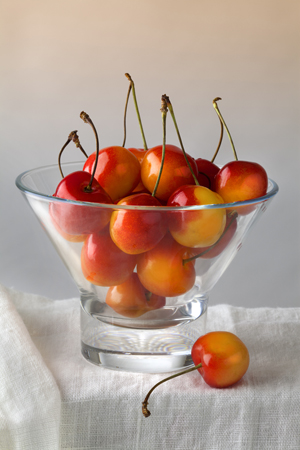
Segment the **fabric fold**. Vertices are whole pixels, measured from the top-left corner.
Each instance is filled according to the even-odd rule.
[[[0,450],[55,450],[60,448],[59,437],[61,402],[59,389],[53,376],[44,361],[42,356],[34,344],[26,327],[13,302],[14,291],[0,285],[0,331],[1,335],[0,348]]]

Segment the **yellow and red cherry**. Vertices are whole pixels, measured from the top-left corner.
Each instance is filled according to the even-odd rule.
[[[142,403],[142,412],[145,417],[149,417],[151,414],[147,407],[149,398],[154,389],[163,383],[177,377],[196,370],[200,373],[204,380],[210,387],[217,388],[226,388],[235,384],[244,376],[248,369],[250,360],[248,349],[244,343],[235,334],[225,331],[214,331],[206,334],[197,339],[192,348],[191,355],[194,366],[181,372],[177,373],[166,378],[154,385],[150,390]]]
[[[109,195],[114,202],[128,195],[133,191],[140,181],[140,177],[141,167],[138,159],[133,153],[124,147],[116,146],[112,146],[101,149],[98,154],[98,162],[95,174],[95,178],[98,182]],[[82,169],[90,174],[93,171],[96,157],[96,152],[93,152],[86,161]]]
[[[194,178],[186,162],[185,157],[182,151],[179,147],[168,144],[165,147],[165,154],[163,167],[157,189],[155,195],[159,200],[167,201],[171,194],[178,188],[183,185],[194,183]],[[141,179],[143,184],[148,191],[152,193],[155,187],[159,175],[162,162],[163,146],[159,145],[148,150],[145,155],[141,165]],[[191,156],[187,155],[189,161],[194,173],[197,175],[198,171],[195,160]]]
[[[136,264],[136,256],[127,254],[121,251],[114,243],[111,239],[108,228],[107,226],[105,229],[98,233],[94,233],[89,235],[84,242],[81,253],[81,266],[84,277],[92,284],[100,286],[113,286],[123,283],[132,273]]]
[[[226,219],[226,223],[225,228],[221,236],[216,243],[211,246],[194,249],[195,257],[200,257],[206,259],[210,259],[214,258],[222,253],[229,244],[233,237],[237,229],[237,219],[238,215],[234,212],[227,212]]]
[[[180,244],[187,247],[204,247],[213,245],[221,236],[224,230],[226,222],[226,208],[220,208],[212,209],[207,208],[202,210],[186,211],[172,211],[168,213],[169,225],[169,229],[174,239]],[[175,191],[170,197],[166,206],[175,207],[180,207],[197,205],[201,206],[210,205],[223,205],[223,200],[218,194],[203,186],[190,185],[183,186]]]
[[[165,304],[165,298],[151,293],[144,288],[135,272],[125,281],[125,282],[117,286],[113,286],[109,288],[106,297],[106,304],[111,307],[114,311],[123,316],[131,318],[136,318],[152,310],[162,308]]]
[[[198,172],[197,178],[200,185],[208,188],[214,191],[214,179],[216,175],[219,171],[220,169],[217,165],[210,161],[206,159],[201,158],[197,158],[196,161]]]
[[[215,178],[215,189],[218,194],[221,195],[225,203],[249,200],[258,198],[263,196],[267,193],[268,183],[268,177],[264,168],[259,163],[237,160],[239,161],[232,161],[223,166],[219,171]]]
[[[160,296],[169,297],[179,296],[190,290],[193,286],[195,282],[196,274],[194,265],[194,261],[184,263],[183,260],[191,256],[187,249],[176,242],[168,232],[164,238],[160,241],[158,245],[148,252],[138,255],[137,269],[137,273],[142,284],[149,291]]]
[[[209,386],[217,388],[226,388],[238,382],[243,377],[247,370],[249,365],[249,353],[245,344],[234,334],[226,331],[215,331],[202,336],[193,344],[191,355],[195,366],[202,365],[197,369],[202,376],[204,380]]]
[[[110,235],[115,244],[124,252],[130,254],[139,254],[148,251],[157,245],[167,232],[168,224],[166,214],[158,210],[161,204],[155,197],[147,193],[142,193],[138,194],[133,194],[123,199],[117,203],[117,206],[144,206],[154,208],[151,210],[130,210],[118,209],[113,211],[110,222]]]
[[[238,160],[237,154],[235,148],[230,132],[219,110],[217,103],[220,99],[219,97],[213,100],[213,105],[228,135],[234,155],[235,160],[228,163],[222,167],[215,177],[215,189],[218,194],[221,195],[225,203],[230,203],[255,199],[263,196],[267,193],[268,183],[268,177],[264,168],[259,164],[254,162]],[[251,208],[244,208],[244,214],[251,210]],[[242,209],[238,211],[242,214]]]
[[[85,234],[78,235],[76,234],[70,234],[62,230],[60,226],[57,224],[55,220],[52,212],[53,204],[50,204],[50,206],[49,210],[52,222],[55,228],[62,237],[66,240],[70,242],[74,242],[74,243],[78,242],[82,242],[86,239],[87,235]]]

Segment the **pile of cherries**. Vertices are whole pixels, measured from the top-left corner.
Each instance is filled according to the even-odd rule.
[[[219,205],[261,197],[267,193],[268,179],[265,170],[257,163],[238,160],[229,131],[217,105],[218,98],[214,99],[213,105],[219,117],[221,132],[218,148],[212,161],[199,158],[195,159],[185,152],[177,125],[172,105],[167,95],[162,95],[163,143],[148,150],[137,105],[134,84],[130,76],[126,74],[130,82],[127,100],[132,89],[144,144],[144,149],[125,148],[126,131],[123,144],[100,149],[97,131],[90,117],[84,111],[80,115],[81,119],[92,127],[96,141],[96,151],[87,157],[75,132],[71,133],[59,156],[59,167],[62,152],[71,140],[83,151],[87,158],[81,170],[63,177],[53,196],[85,203],[54,202],[50,203],[50,216],[57,230],[66,240],[83,243],[81,253],[81,266],[84,277],[92,284],[109,287],[105,302],[118,313],[127,317],[135,318],[151,310],[163,307],[167,297],[179,296],[191,289],[195,281],[195,259],[200,258],[213,258],[223,251],[235,232],[238,214],[248,214],[251,210],[251,205],[237,211],[231,208],[222,208],[198,210],[173,209],[195,205]],[[222,141],[224,127],[234,150],[235,159],[221,168],[213,163]],[[179,138],[180,148],[166,143],[166,117],[169,110]],[[116,205],[113,209],[104,205]]]

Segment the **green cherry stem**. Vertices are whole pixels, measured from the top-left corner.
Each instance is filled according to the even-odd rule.
[[[218,155],[219,150],[223,139],[223,131],[224,127],[222,122],[219,116],[219,120],[221,128],[220,136],[217,148],[211,161],[213,164],[215,160],[217,155]]]
[[[64,150],[71,141],[72,141],[75,143],[76,147],[80,149],[84,155],[88,158],[88,156],[82,147],[80,143],[79,138],[77,134],[77,131],[73,131],[69,134],[68,139],[62,148],[59,153],[58,160],[58,164],[59,168],[62,178],[64,178],[63,172],[61,166],[61,157]]]
[[[195,370],[202,367],[202,363],[199,363],[199,364],[190,368],[186,370],[170,376],[162,380],[152,387],[151,389],[146,396],[143,402],[142,403],[142,412],[145,417],[149,417],[151,414],[147,407],[149,398],[154,389],[163,383],[177,377]]]
[[[164,96],[162,96],[161,101],[161,111],[162,115],[163,131],[163,139],[162,152],[162,156],[160,168],[159,172],[154,189],[151,196],[155,197],[162,173],[164,163],[165,155],[166,135],[166,120],[168,109],[165,101]]]
[[[204,255],[213,249],[219,242],[224,236],[238,215],[234,210],[230,215],[231,219],[220,237],[215,243],[205,250],[198,254],[193,256],[193,257],[185,259],[182,260],[183,265],[196,259]]]
[[[92,173],[90,182],[89,183],[84,189],[86,192],[89,192],[93,189],[91,188],[94,177],[96,170],[98,161],[99,149],[99,141],[97,131],[93,123],[88,114],[83,111],[80,114],[80,118],[86,123],[90,124],[94,132],[96,141],[96,152],[95,161]]]
[[[181,147],[182,151],[183,151],[184,157],[192,175],[196,185],[199,185],[197,178],[194,173],[186,154],[181,137],[177,124],[173,108],[169,98],[167,95],[163,95],[164,98],[170,113],[173,120],[174,124],[177,134]]]
[[[125,147],[126,139],[126,125],[127,109],[130,95],[132,87],[132,85],[130,82],[129,87],[127,94],[125,106],[124,115],[124,137],[122,145],[122,147]]]
[[[148,149],[144,132],[138,106],[137,101],[135,87],[134,83],[131,77],[128,73],[125,73],[126,78],[130,81],[130,85],[131,85],[133,97],[135,105],[135,107],[142,136],[144,146],[144,150],[147,151]]]
[[[234,155],[235,160],[237,161],[238,159],[234,144],[230,133],[228,128],[219,110],[217,103],[217,101],[221,100],[221,98],[220,97],[216,97],[213,101],[213,105],[215,110],[226,131],[231,144]]]

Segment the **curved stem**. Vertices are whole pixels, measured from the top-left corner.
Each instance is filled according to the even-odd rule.
[[[167,106],[169,110],[174,123],[174,124],[178,137],[181,146],[182,152],[183,150],[184,157],[192,175],[196,185],[200,185],[199,184],[198,180],[194,173],[186,154],[183,144],[180,134],[177,124],[173,108],[168,96],[165,95],[163,96],[166,102]]]
[[[152,388],[148,393],[142,403],[142,412],[145,417],[149,417],[151,414],[149,410],[147,408],[149,398],[154,389],[163,383],[179,376],[193,371],[198,369],[198,368],[202,367],[202,363],[199,363],[199,364],[193,367],[186,370],[170,376],[162,380],[152,387]]]
[[[133,81],[131,77],[127,72],[125,75],[126,77],[130,82],[132,88],[132,92],[135,105],[135,107],[139,123],[143,141],[144,146],[144,150],[147,151],[148,149],[144,132],[140,115],[136,97],[135,86]]]
[[[200,253],[190,258],[184,259],[182,260],[183,264],[183,265],[196,259],[204,255],[213,249],[219,242],[224,236],[238,215],[236,212],[237,211],[234,211],[230,213],[231,219],[227,226],[225,228],[222,234],[218,240],[212,245],[207,248]]]
[[[89,192],[93,189],[91,188],[94,177],[96,170],[98,161],[99,149],[99,141],[97,131],[93,123],[88,114],[83,111],[80,114],[80,118],[86,123],[90,124],[94,132],[96,141],[96,152],[95,161],[91,177],[91,179],[88,185],[83,189],[87,192]]]
[[[229,139],[231,144],[234,155],[235,160],[237,161],[238,159],[234,144],[230,133],[228,128],[219,110],[217,103],[217,101],[221,100],[221,98],[220,97],[216,97],[213,101],[213,105],[222,123],[225,128]]]
[[[154,189],[151,196],[155,197],[162,173],[164,163],[165,155],[166,135],[166,118],[168,109],[165,100],[163,96],[162,95],[161,105],[162,105],[161,109],[163,126],[163,136],[162,155],[161,164],[159,172]]]
[[[88,158],[88,156],[82,147],[79,141],[79,138],[77,134],[77,131],[73,131],[69,134],[68,139],[60,151],[58,158],[58,162],[59,168],[62,178],[64,178],[63,172],[61,166],[61,157],[64,150],[68,144],[72,141],[75,143],[76,147],[80,148],[80,149],[87,158]]]
[[[127,111],[128,103],[130,95],[131,90],[132,88],[132,84],[130,83],[126,99],[124,114],[124,137],[122,145],[122,147],[125,147],[126,139],[126,121]]]
[[[68,139],[61,149],[59,153],[58,160],[58,164],[61,176],[62,176],[63,179],[64,177],[63,172],[61,166],[61,157],[64,150],[71,141],[70,137],[68,137]]]
[[[216,157],[219,151],[223,138],[223,124],[219,116],[219,120],[221,127],[221,129],[220,136],[217,148],[211,161],[213,164],[214,162]]]

